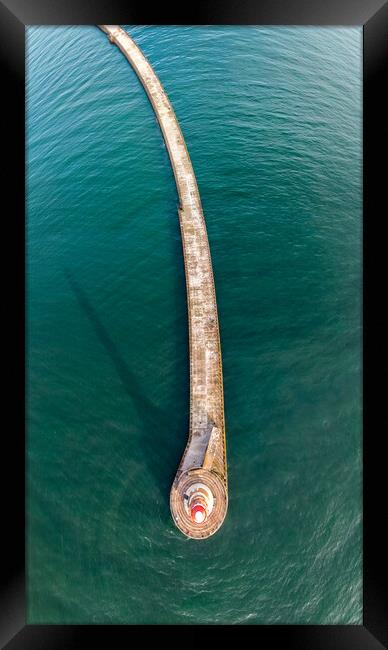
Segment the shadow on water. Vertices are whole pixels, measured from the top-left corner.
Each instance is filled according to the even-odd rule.
[[[86,294],[68,269],[64,269],[65,276],[81,308],[88,318],[97,336],[110,358],[121,380],[126,392],[129,396],[144,426],[141,438],[144,460],[159,490],[164,501],[168,503],[171,484],[176,472],[183,448],[185,434],[183,433],[181,442],[175,435],[171,413],[171,409],[161,409],[151,402],[139,384],[136,377],[122,357],[116,345],[112,339]]]

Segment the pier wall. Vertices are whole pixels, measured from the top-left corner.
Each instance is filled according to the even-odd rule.
[[[133,68],[144,87],[157,117],[166,144],[175,178],[179,200],[178,210],[184,257],[188,308],[190,362],[190,416],[188,441],[171,491],[171,510],[176,523],[188,536],[205,537],[216,531],[225,516],[227,505],[227,474],[222,365],[218,317],[213,272],[207,233],[198,187],[188,151],[176,116],[167,96],[157,76],[145,56],[125,30],[116,25],[98,25],[108,36],[110,41],[118,46]],[[185,498],[179,485],[184,483],[183,476],[193,471],[197,474],[202,471],[202,480],[206,473],[213,474],[211,481],[222,482],[219,486],[218,508],[219,512],[203,534],[188,529],[189,523],[181,521],[184,515],[177,500]],[[218,434],[212,437],[211,453],[206,455],[213,430]]]

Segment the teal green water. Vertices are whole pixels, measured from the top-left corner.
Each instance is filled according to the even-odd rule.
[[[185,281],[177,212],[177,195],[166,149],[148,98],[125,58],[96,27],[30,27],[27,32],[27,435],[28,622],[37,623],[362,623],[361,456],[361,29],[341,28],[185,27],[126,27],[146,54],[165,87],[180,122],[197,177],[207,223],[216,283],[223,355],[230,502],[227,518],[217,534],[201,543],[181,536],[169,513],[169,490],[186,442],[188,430],[188,346]]]

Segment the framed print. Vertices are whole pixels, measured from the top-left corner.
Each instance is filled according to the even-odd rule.
[[[2,593],[2,643],[6,648],[78,648],[87,644],[126,647],[135,626],[249,626],[258,641],[299,649],[378,649],[387,644],[386,584],[382,572],[387,539],[382,446],[385,396],[384,239],[379,232],[384,213],[386,122],[388,8],[385,2],[272,3],[149,9],[96,2],[91,5],[8,1],[1,6],[1,58],[3,69],[3,221],[11,255],[5,273],[6,427],[6,547]]]

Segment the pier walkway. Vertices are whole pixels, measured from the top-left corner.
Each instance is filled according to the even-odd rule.
[[[182,133],[173,109],[161,84],[150,64],[137,45],[121,27],[116,25],[99,25],[113,43],[117,45],[134,69],[145,89],[155,112],[164,137],[174,173],[180,204],[178,209],[184,257],[188,306],[190,361],[190,417],[188,441],[171,489],[170,500],[171,513],[178,528],[190,538],[209,538],[221,525],[227,512],[227,473],[221,353],[217,309],[212,265],[205,222],[195,175]],[[198,523],[199,517],[195,520],[188,506],[189,495],[197,490],[196,494],[210,496],[203,509],[208,509],[204,520]],[[203,507],[196,505],[197,510]]]

